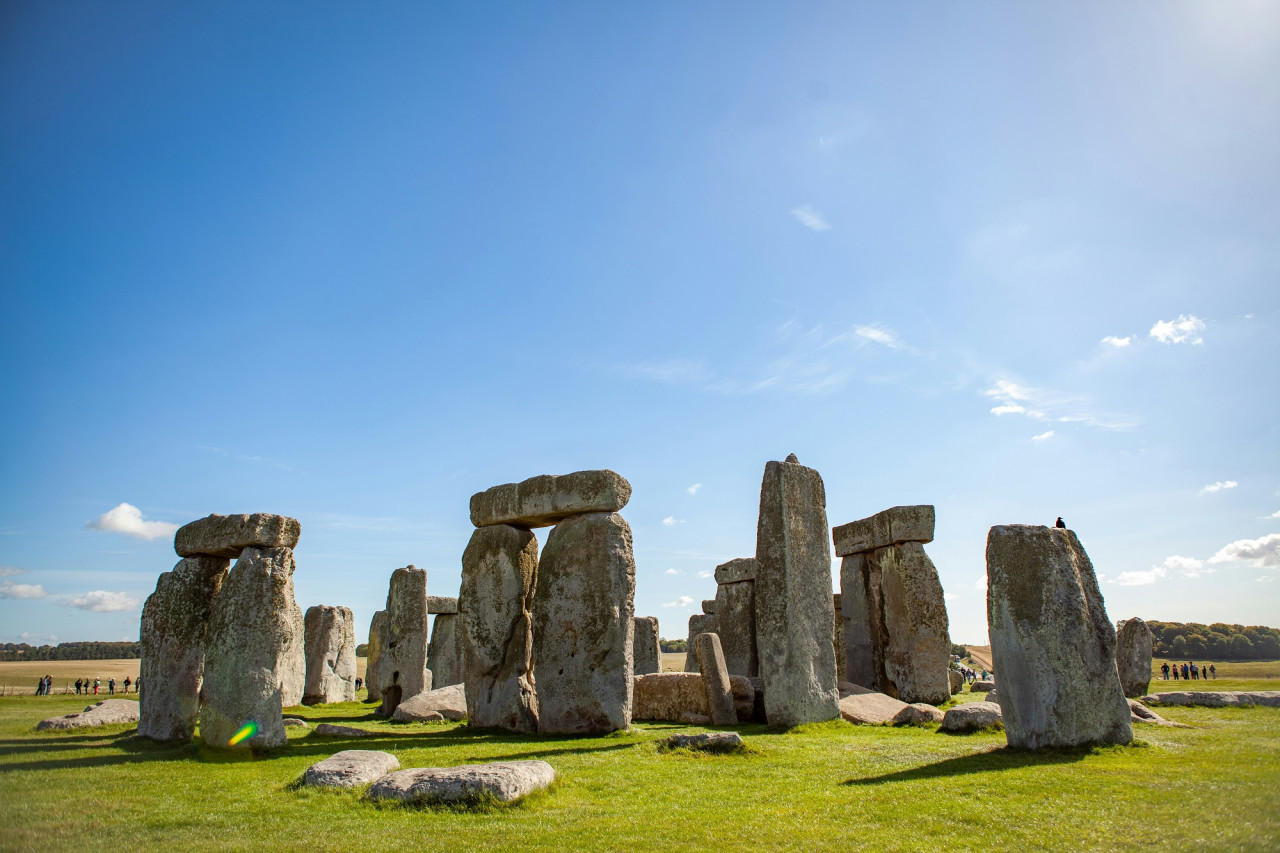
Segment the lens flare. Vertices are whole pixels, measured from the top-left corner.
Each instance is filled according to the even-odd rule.
[[[254,736],[258,731],[258,724],[253,721],[249,721],[229,739],[229,745],[234,746]]]

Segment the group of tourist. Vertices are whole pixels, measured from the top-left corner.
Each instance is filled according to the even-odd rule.
[[[966,683],[972,683],[977,680],[987,680],[989,676],[988,670],[982,669],[980,672],[963,665],[957,665],[955,668],[963,677]]]
[[[98,695],[102,687],[102,682],[100,678],[79,678],[74,682],[75,694]],[[53,691],[53,680],[50,674],[38,679],[36,695],[51,695]],[[129,693],[132,686],[135,693],[140,693],[142,680],[140,675],[136,681],[126,676],[121,684],[124,693]],[[115,695],[118,681],[113,677],[109,677],[106,688],[108,695]]]
[[[1180,664],[1171,664],[1167,661],[1161,665],[1162,680],[1169,680],[1172,672],[1172,680],[1193,680],[1202,679],[1207,680],[1211,678],[1216,679],[1216,666],[1211,663],[1202,667],[1190,662]]]

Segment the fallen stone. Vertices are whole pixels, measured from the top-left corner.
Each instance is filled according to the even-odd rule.
[[[634,680],[633,719],[656,721],[681,721],[682,715],[691,714],[706,718],[706,725],[711,723],[710,708],[700,673],[666,672],[635,676]],[[763,723],[763,717],[755,718],[758,694],[754,683],[760,680],[739,676],[729,676],[735,713],[739,721],[754,719]]]
[[[914,725],[921,726],[933,723],[941,723],[944,718],[945,714],[941,709],[926,703],[913,703],[908,705],[895,715],[890,722],[894,725]]]
[[[1154,636],[1143,620],[1135,617],[1121,622],[1117,631],[1116,644],[1116,656],[1117,670],[1124,695],[1131,698],[1144,695],[1148,690],[1151,678]]]
[[[703,686],[707,697],[712,722],[716,725],[735,725],[738,721],[730,679],[720,646],[719,637],[713,633],[704,633],[695,638],[696,650],[698,655]]]
[[[759,669],[756,634],[754,582],[749,581],[720,584],[717,588],[716,611],[714,630],[720,637],[722,650],[730,674],[752,677],[759,676]]]
[[[1136,699],[1131,698],[1127,700],[1131,710],[1131,721],[1150,723],[1170,727],[1189,727],[1183,724],[1169,721],[1152,711]]]
[[[309,786],[327,788],[355,788],[372,782],[389,773],[400,769],[399,761],[395,756],[385,752],[368,750],[344,750],[310,766],[303,775],[303,783]]]
[[[448,686],[463,683],[465,679],[460,637],[457,626],[458,616],[449,614],[441,614],[434,617],[428,649],[427,667],[432,672],[432,688],[437,689]]]
[[[676,721],[688,725],[694,725],[703,726],[712,724],[711,716],[690,712],[683,712]]]
[[[844,681],[837,681],[837,689],[839,698],[842,699],[850,695],[861,695],[877,693],[874,689],[867,688],[861,685],[855,683]]]
[[[302,703],[306,705],[355,701],[356,695],[354,683],[357,671],[353,614],[351,608],[317,605],[307,609],[304,618],[304,650],[306,665],[305,682]]]
[[[1205,707],[1236,707],[1254,705],[1273,707],[1280,707],[1280,691],[1175,691],[1152,694],[1142,697],[1142,701],[1166,705],[1198,706]]]
[[[65,730],[114,724],[137,723],[140,717],[139,702],[130,700],[116,699],[108,699],[87,707],[85,711],[44,719],[35,726],[37,731],[50,730]]]
[[[717,566],[714,571],[714,578],[718,584],[730,584],[756,580],[757,565],[755,557],[747,558],[737,558]]]
[[[321,723],[314,728],[313,735],[324,737],[372,737],[379,733],[353,727],[335,724]]]
[[[999,703],[998,695],[996,690],[992,690],[987,692],[985,696],[983,701],[994,703]]]
[[[976,680],[970,683],[970,693],[989,692],[995,689],[995,683],[991,680]]]
[[[281,720],[285,727],[294,727],[309,728],[308,723],[300,718],[290,717],[285,717]]]
[[[504,484],[473,495],[470,501],[471,521],[476,528],[504,523],[526,528],[551,526],[574,516],[597,513],[615,513],[626,505],[631,495],[631,486],[625,478],[610,470],[587,470],[559,476],[541,475],[513,484]]]
[[[366,702],[381,702],[381,667],[382,651],[387,641],[387,610],[380,610],[375,612],[372,618],[369,631],[366,662],[366,672],[364,683],[367,691]]]
[[[401,700],[431,690],[433,686],[432,674],[427,667],[428,643],[427,571],[411,566],[397,569],[391,575],[387,600],[387,636],[381,651],[378,676],[382,701],[377,713],[390,718]]]
[[[283,548],[293,549],[297,545],[300,535],[300,524],[297,519],[266,513],[226,515],[213,514],[183,526],[175,533],[175,549],[179,556],[186,557],[204,555],[237,559],[243,550],[250,547],[262,549]]]
[[[455,722],[465,719],[467,714],[466,695],[462,683],[449,686],[424,692],[403,700],[397,707],[391,718],[404,722],[423,722],[432,721],[433,714]]]
[[[555,770],[545,761],[524,760],[441,768],[418,768],[398,771],[384,776],[372,785],[366,795],[372,799],[387,799],[426,804],[447,804],[473,801],[491,797],[503,802],[514,802],[536,791],[548,788],[556,778]]]
[[[686,657],[684,671],[694,673],[699,672],[695,643],[696,635],[703,633],[716,633],[718,626],[717,618],[712,614],[692,614],[689,619]]]
[[[1115,663],[1115,631],[1108,617],[1091,562],[1073,531],[1026,524],[991,527],[986,554],[988,577],[988,616],[993,666],[998,675],[1000,705],[1009,746],[1016,748],[1069,747],[1093,744],[1126,744],[1132,740],[1131,714],[1121,687]]]
[[[1001,705],[988,702],[972,702],[959,705],[947,710],[940,725],[940,731],[959,733],[974,732],[989,728],[1002,721]]]
[[[908,704],[887,695],[875,692],[868,692],[859,694],[850,694],[839,700],[838,705],[841,717],[848,722],[856,724],[881,725],[893,723],[898,715],[908,708]]]
[[[935,511],[932,505],[894,507],[865,518],[832,529],[832,538],[837,556],[843,557],[909,542],[924,544],[933,541],[935,524]]]
[[[458,612],[458,597],[437,596],[431,595],[428,598],[428,613],[434,615],[456,615]]]
[[[736,732],[712,732],[693,734],[677,734],[669,736],[663,743],[667,749],[685,749],[708,752],[732,752],[743,748],[744,744],[742,737]]]
[[[661,672],[661,655],[658,618],[654,617],[634,617],[633,664],[633,673],[638,675]]]

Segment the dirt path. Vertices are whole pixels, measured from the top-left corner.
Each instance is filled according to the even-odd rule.
[[[989,645],[985,646],[971,646],[965,646],[971,658],[982,667],[992,672],[994,668],[992,664],[991,649]]]

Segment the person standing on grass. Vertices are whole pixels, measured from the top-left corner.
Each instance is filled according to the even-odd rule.
[[[135,693],[140,695],[141,689],[142,679],[140,674],[139,677],[135,680],[134,687]]]
[[[129,693],[129,689],[131,682],[130,678],[127,674],[123,682],[124,689],[124,693],[127,694]]]
[[[110,677],[108,681],[108,687],[109,695],[114,695],[116,684],[114,677]]]
[[[38,680],[37,686],[36,695],[37,696],[43,695],[44,687],[44,681],[42,677]]]
[[[1209,667],[1209,672],[1212,676],[1215,681],[1216,679],[1216,666],[1211,663]]]
[[[1169,670],[1170,668],[1168,662],[1164,662],[1161,667],[1162,679],[1167,681],[1169,678]]]
[[[98,695],[99,690],[101,682],[99,678],[95,677],[93,685],[94,696]]]

